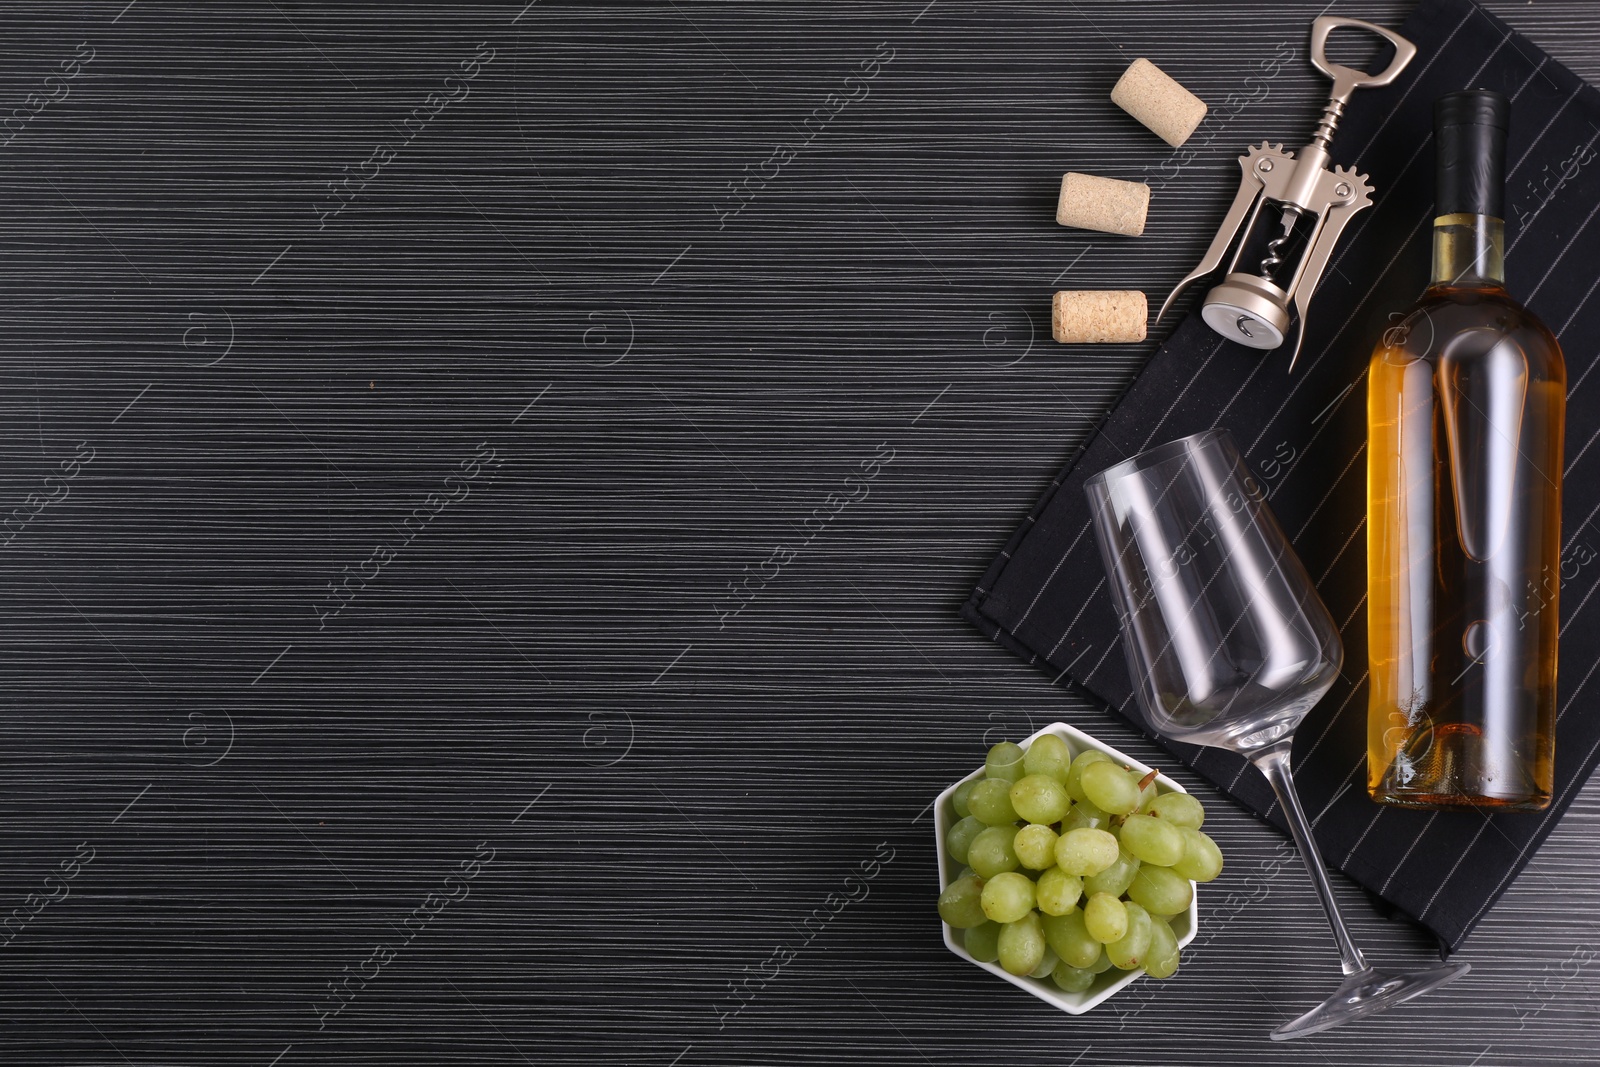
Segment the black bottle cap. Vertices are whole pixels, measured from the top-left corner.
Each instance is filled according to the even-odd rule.
[[[1465,90],[1444,95],[1434,102],[1434,120],[1436,151],[1436,214],[1470,213],[1504,219],[1503,205],[1506,137],[1510,118],[1510,102],[1503,94],[1489,90]]]

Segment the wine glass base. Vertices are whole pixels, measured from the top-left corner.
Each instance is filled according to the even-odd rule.
[[[1348,977],[1334,994],[1310,1011],[1273,1031],[1270,1036],[1276,1041],[1300,1038],[1392,1007],[1437,988],[1467,973],[1471,965],[1463,962],[1402,974],[1389,974],[1369,968]]]

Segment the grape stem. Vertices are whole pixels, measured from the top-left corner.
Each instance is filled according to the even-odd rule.
[[[1255,755],[1251,759],[1266,777],[1283,807],[1290,830],[1325,911],[1340,953],[1344,974],[1348,976],[1370,970],[1361,951],[1355,944],[1339,912],[1311,827],[1295,788],[1290,765],[1290,746],[1287,740]]]

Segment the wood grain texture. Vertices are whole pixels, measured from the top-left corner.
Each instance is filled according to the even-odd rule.
[[[927,802],[995,741],[1062,718],[1148,760],[1154,748],[972,633],[956,609],[1014,526],[1158,340],[1068,353],[1049,342],[1049,293],[1065,287],[1168,289],[1197,257],[1234,185],[1240,145],[1307,134],[1324,85],[1296,59],[1257,101],[1224,103],[1262,59],[1302,48],[1317,3],[599,4],[15,3],[4,5],[0,100],[32,114],[0,133],[4,315],[0,485],[8,526],[0,651],[8,742],[0,752],[1,914],[31,914],[0,935],[0,1056],[6,1064],[963,1064],[994,1057],[1025,1064],[1285,1063],[1264,1034],[1332,989],[1338,965],[1309,885],[1276,835],[1181,771],[1207,802],[1231,868],[1201,895],[1202,930],[1180,976],[1069,1019],[951,957],[939,942]],[[1426,1065],[1594,1062],[1599,807],[1590,789],[1465,950],[1475,972],[1446,993],[1296,1047],[1297,1062]],[[1108,102],[1109,87],[1134,55],[1147,55],[1213,106],[1175,177],[1168,148]],[[1151,182],[1156,192],[1144,238],[1065,232],[1052,221],[1056,187],[1067,169]],[[1600,25],[1588,0],[1488,5],[1587,79],[1600,78]],[[1421,938],[1373,916],[1341,885],[1357,935],[1379,960],[1423,960]],[[1394,25],[1403,4],[1339,0],[1333,10]]]

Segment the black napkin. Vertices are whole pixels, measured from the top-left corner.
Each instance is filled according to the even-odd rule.
[[[1600,691],[1592,676],[1600,662],[1600,528],[1589,524],[1600,510],[1599,383],[1592,380],[1600,321],[1600,93],[1469,0],[1425,0],[1400,30],[1420,51],[1395,86],[1357,92],[1334,143],[1335,160],[1371,174],[1377,202],[1353,221],[1313,304],[1305,347],[1293,377],[1286,373],[1287,351],[1263,355],[1221,339],[1192,315],[1173,333],[984,576],[963,614],[985,633],[1054,673],[1063,673],[1128,717],[1137,714],[1082,490],[1084,478],[1146,447],[1215,426],[1230,428],[1343,631],[1346,676],[1308,717],[1296,736],[1297,781],[1327,861],[1436,934],[1446,952],[1457,948],[1555,825],[1600,758],[1600,719],[1585,707]],[[1555,800],[1548,811],[1528,814],[1428,813],[1376,805],[1365,791],[1365,365],[1390,313],[1406,309],[1427,283],[1433,203],[1432,101],[1449,90],[1496,88],[1514,101],[1507,165],[1507,265],[1510,289],[1559,334],[1569,372],[1560,691]],[[1265,779],[1232,753],[1171,744],[1174,754],[1245,805],[1282,823]]]

